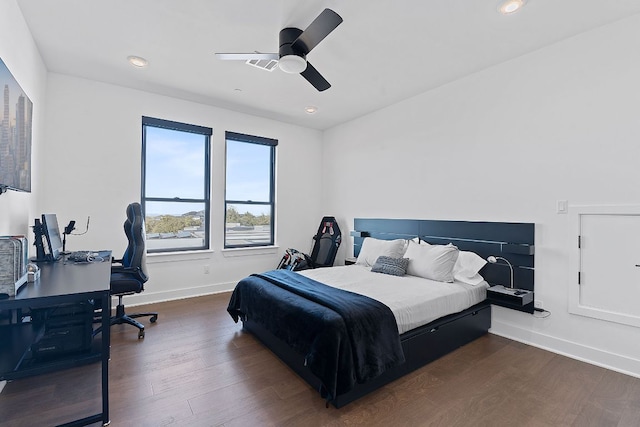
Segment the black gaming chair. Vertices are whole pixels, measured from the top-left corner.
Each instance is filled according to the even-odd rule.
[[[159,313],[140,313],[127,315],[122,300],[123,296],[143,292],[144,284],[148,279],[146,268],[146,248],[145,243],[146,239],[144,217],[139,203],[131,203],[127,208],[127,219],[124,224],[124,230],[129,242],[122,259],[113,261],[111,272],[110,291],[111,295],[118,296],[119,300],[116,309],[116,314],[110,318],[110,325],[126,323],[135,326],[139,329],[138,338],[142,339],[145,335],[144,325],[133,319],[145,316],[151,316],[150,320],[153,324],[157,319]]]
[[[287,269],[295,271],[333,266],[338,249],[341,243],[341,231],[335,218],[331,216],[324,216],[322,220],[315,236],[313,236],[314,244],[310,255],[305,254],[291,248],[287,249],[277,268],[280,269]]]
[[[314,244],[310,257],[313,263],[313,268],[324,267],[329,267],[333,266],[337,253],[339,247],[341,243],[341,231],[335,218],[331,216],[326,216],[322,218],[320,225],[316,234],[313,238],[315,243]]]

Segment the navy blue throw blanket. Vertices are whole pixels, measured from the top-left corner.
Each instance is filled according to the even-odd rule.
[[[235,321],[249,319],[260,324],[305,357],[305,363],[312,373],[322,381],[329,400],[352,389],[356,383],[363,383],[378,376],[390,368],[403,363],[404,359],[395,318],[387,306],[368,297],[328,286],[288,270],[276,270],[250,276],[239,282],[233,293],[227,310]]]

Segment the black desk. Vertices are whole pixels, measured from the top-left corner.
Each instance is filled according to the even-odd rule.
[[[101,253],[105,261],[81,264],[63,260],[53,263],[40,263],[41,273],[40,278],[37,282],[25,284],[15,297],[0,301],[0,310],[15,310],[30,309],[91,300],[100,300],[102,309],[102,329],[100,342],[89,353],[79,354],[70,354],[66,357],[38,363],[23,363],[25,357],[38,332],[31,323],[16,323],[0,326],[0,342],[9,344],[0,346],[0,380],[10,380],[76,366],[100,360],[102,365],[102,412],[88,417],[65,424],[65,426],[80,426],[100,422],[104,425],[109,424],[108,383],[108,366],[110,342],[110,321],[111,305],[110,290],[111,252],[106,251]]]

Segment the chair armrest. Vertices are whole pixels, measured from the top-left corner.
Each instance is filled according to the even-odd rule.
[[[118,273],[131,274],[137,276],[142,282],[146,282],[149,278],[144,273],[140,267],[125,267],[121,265],[112,265],[111,269],[111,273]]]
[[[112,265],[111,268],[112,273],[124,273],[137,274],[142,270],[138,267],[127,267],[120,265]]]
[[[144,276],[140,267],[126,267],[122,265],[112,265],[111,268],[111,272],[114,273],[124,273],[142,275]]]

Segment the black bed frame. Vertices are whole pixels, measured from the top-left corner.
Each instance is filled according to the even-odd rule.
[[[480,222],[355,218],[354,223],[354,255],[358,256],[364,237],[372,237],[386,240],[419,238],[433,244],[453,243],[461,250],[473,251],[485,258],[490,255],[501,256],[512,262],[518,287],[533,291],[534,223],[514,223]],[[401,365],[366,383],[357,385],[354,389],[333,399],[330,403],[339,408],[373,391],[486,334],[491,326],[491,306],[486,300],[461,312],[449,315],[402,334],[400,338],[406,361]],[[248,320],[243,322],[243,327],[252,333],[313,387],[319,391],[321,381],[304,366],[304,356],[295,352],[284,342],[257,323]],[[487,264],[480,274],[491,284],[507,282],[510,272],[507,265]]]

